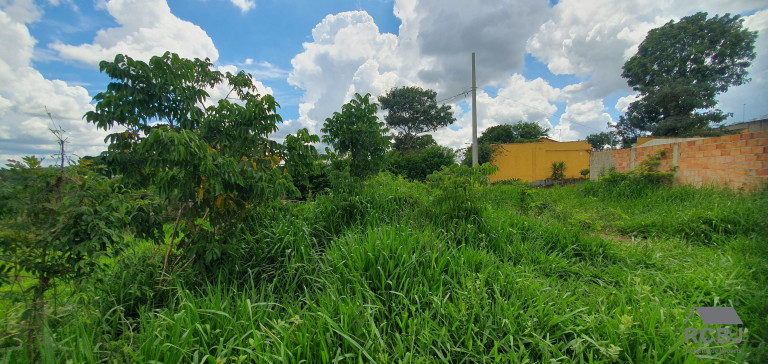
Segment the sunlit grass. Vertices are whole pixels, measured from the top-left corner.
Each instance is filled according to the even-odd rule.
[[[451,221],[439,220],[429,211],[431,195],[424,184],[414,184],[388,176],[378,176],[350,194],[318,196],[314,202],[278,207],[253,219],[231,261],[209,280],[188,272],[159,290],[156,275],[164,251],[142,242],[124,252],[113,268],[71,294],[69,315],[50,322],[41,352],[57,361],[178,362],[693,362],[706,361],[686,352],[684,320],[693,306],[734,306],[747,328],[743,343],[698,345],[742,350],[722,360],[726,362],[763,362],[767,361],[768,261],[764,194],[746,195],[711,189],[669,188],[646,190],[640,196],[617,197],[588,184],[538,190],[519,185],[491,186],[480,193],[481,216]],[[24,362],[22,346],[5,340],[2,354],[8,362]]]

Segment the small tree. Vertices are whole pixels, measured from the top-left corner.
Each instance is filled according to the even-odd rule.
[[[245,208],[295,192],[278,163],[285,158],[283,146],[267,138],[282,120],[276,110],[279,105],[271,95],[259,95],[251,75],[241,72],[234,74],[215,71],[210,60],[190,60],[168,52],[161,56],[152,57],[148,63],[118,54],[112,62],[102,61],[99,68],[113,79],[105,91],[95,95],[95,109],[85,114],[86,120],[105,130],[122,129],[107,136],[110,144],[104,160],[131,185],[155,185],[160,196],[170,205],[178,208],[177,224],[168,247],[166,258],[174,248],[180,221],[185,245],[192,257],[207,266],[219,259],[223,250],[221,244],[232,238],[228,231],[235,226],[236,217]],[[207,90],[224,83],[230,89],[229,96],[206,108]]]
[[[414,149],[419,134],[437,130],[437,129],[451,124],[456,121],[449,105],[438,105],[436,101],[437,92],[430,90],[425,90],[419,87],[413,86],[409,87],[394,88],[378,98],[382,109],[388,111],[385,121],[388,127],[399,131],[394,144],[395,149],[402,152]]]
[[[293,184],[298,188],[301,193],[305,195],[311,192],[311,183],[310,179],[317,174],[317,167],[318,153],[313,144],[321,141],[318,136],[310,133],[307,128],[302,128],[297,131],[295,135],[288,134],[285,139],[286,155],[285,166],[288,174],[291,176]]]
[[[333,116],[326,119],[322,132],[326,134],[322,137],[323,142],[332,145],[336,153],[337,161],[348,163],[351,175],[359,177],[366,177],[379,172],[383,164],[383,158],[390,144],[390,138],[387,134],[388,130],[383,122],[379,122],[377,117],[378,105],[370,101],[371,94],[362,95],[356,93],[354,98],[344,105],[341,112],[334,112]]]

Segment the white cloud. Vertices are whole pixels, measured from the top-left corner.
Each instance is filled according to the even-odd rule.
[[[635,93],[624,97],[619,98],[615,106],[615,109],[623,114],[627,112],[628,110],[629,105],[640,98],[639,94]]]
[[[42,15],[38,8],[35,5],[33,0],[0,0],[0,7],[12,20],[22,23],[29,23],[38,21]]]
[[[232,4],[239,8],[243,13],[245,13],[254,8],[255,8],[256,5],[254,0],[230,0]]]
[[[208,99],[204,103],[206,107],[216,104],[220,100],[229,96],[232,102],[237,102],[232,98],[237,96],[230,94],[231,88],[225,81],[216,85],[215,87],[206,89],[209,95]],[[274,95],[273,89],[265,85],[260,81],[254,79],[254,84],[259,94],[264,95],[269,94]],[[240,71],[237,66],[231,65],[225,65],[216,67],[217,70],[223,73],[230,73],[235,74]]]
[[[558,141],[583,140],[588,135],[602,131],[606,131],[608,123],[613,121],[610,115],[605,112],[605,106],[600,98],[595,100],[572,102],[568,103],[564,114],[562,114],[556,130],[551,133]]]
[[[432,0],[417,2],[396,0],[393,13],[402,21],[397,35],[380,32],[372,17],[364,12],[347,12],[328,16],[312,30],[312,41],[304,44],[304,51],[292,58],[293,69],[288,78],[289,83],[305,90],[297,121],[287,122],[291,129],[308,126],[312,132],[318,133],[324,119],[330,116],[352,97],[355,92],[371,93],[375,98],[395,86],[416,85],[438,91],[438,99],[456,94],[468,88],[471,83],[471,52],[477,52],[478,83],[482,85],[501,85],[508,81],[511,71],[522,70],[525,51],[525,40],[534,33],[549,11],[547,1],[499,1],[471,7],[459,0],[443,1]],[[452,145],[461,144],[462,140],[449,140],[448,136],[454,132],[443,130],[443,143]]]
[[[98,32],[92,44],[70,45],[59,43],[50,44],[50,47],[58,51],[61,57],[96,65],[102,60],[112,60],[116,54],[121,53],[136,59],[147,60],[153,56],[162,54],[167,51],[174,52],[185,58],[210,58],[212,62],[217,60],[219,55],[210,37],[198,26],[180,19],[172,14],[166,0],[112,0],[106,3],[106,8],[110,15],[119,23],[120,27],[105,29]]]
[[[477,95],[478,123],[478,136],[486,129],[493,126],[503,124],[513,124],[520,121],[527,122],[537,122],[541,126],[549,129],[552,134],[552,124],[549,119],[556,113],[557,107],[550,102],[561,101],[563,96],[561,90],[554,88],[542,79],[526,80],[522,75],[514,74],[504,80],[495,97],[492,97],[483,90],[479,90]],[[460,115],[452,128],[443,128],[433,134],[435,139],[439,144],[453,148],[461,148],[471,141],[471,112],[460,113],[464,110],[454,106],[456,115]]]
[[[57,152],[56,139],[48,128],[55,128],[46,112],[46,107],[55,122],[66,131],[65,135],[68,139],[67,153],[73,153],[80,156],[97,154],[106,148],[103,139],[107,134],[82,120],[83,113],[93,109],[89,103],[91,98],[85,88],[69,85],[63,81],[45,79],[38,71],[31,67],[31,59],[35,42],[24,22],[33,19],[17,12],[14,17],[3,9],[0,13],[0,42],[3,49],[14,49],[14,52],[0,52],[0,142],[0,160],[17,159],[25,155],[35,155],[39,157],[48,157]]]
[[[354,92],[379,94],[405,80],[387,73],[397,69],[399,60],[396,55],[397,37],[391,34],[381,34],[372,17],[365,12],[354,11],[326,16],[312,31],[313,41],[304,43],[304,51],[292,58],[293,69],[288,77],[289,83],[305,90],[302,102],[299,106],[298,126],[291,122],[286,126],[307,127],[314,133],[319,133],[324,119],[330,116],[349,100]]]

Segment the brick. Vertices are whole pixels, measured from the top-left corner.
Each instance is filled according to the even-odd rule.
[[[768,169],[758,169],[760,170],[755,170],[754,173],[755,176],[768,176]]]

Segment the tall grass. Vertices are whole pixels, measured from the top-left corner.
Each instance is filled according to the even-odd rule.
[[[726,362],[763,362],[768,360],[767,287],[768,257],[766,253],[765,194],[747,195],[711,189],[661,187],[621,196],[592,183],[538,190],[518,184],[480,188],[472,201],[473,216],[448,220],[434,214],[434,193],[424,184],[407,182],[386,174],[327,193],[308,203],[277,205],[253,214],[239,231],[237,248],[216,275],[202,277],[191,270],[158,292],[155,273],[163,252],[142,243],[129,250],[93,285],[86,282],[66,315],[50,324],[41,350],[52,362],[313,362],[701,362],[683,341],[684,321],[692,306],[734,306],[747,327],[743,344],[709,344],[709,348],[741,349]],[[1,350],[6,362],[24,362],[20,344],[4,339]]]

